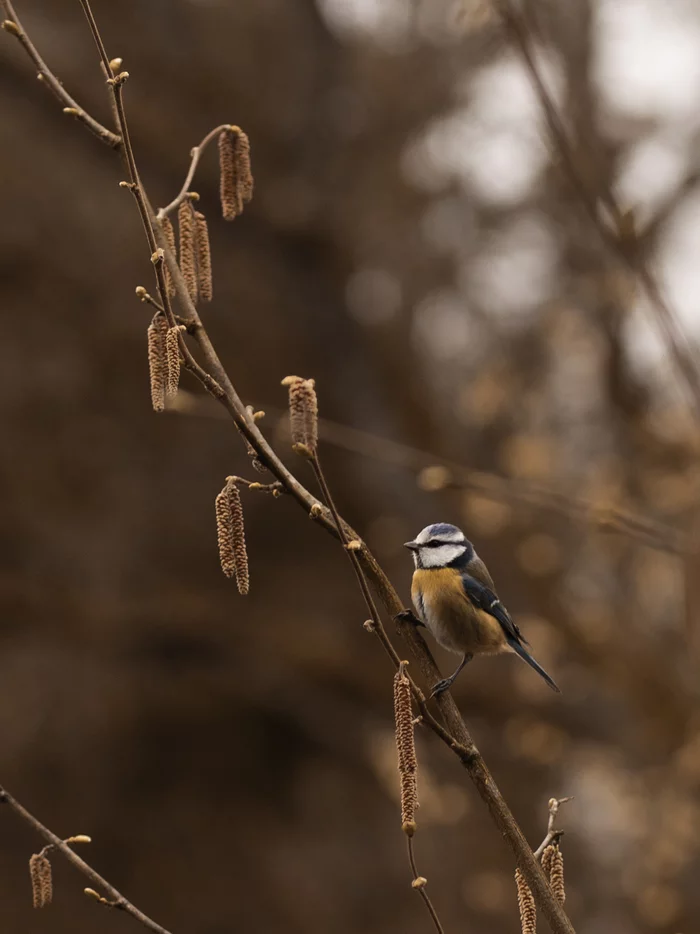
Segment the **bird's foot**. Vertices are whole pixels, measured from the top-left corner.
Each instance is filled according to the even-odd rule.
[[[433,688],[430,696],[435,697],[442,693],[449,688],[450,688],[462,670],[473,657],[473,653],[465,653],[460,664],[454,672],[448,677],[438,682]]]
[[[424,625],[411,610],[407,609],[395,615],[393,619],[397,622],[402,622],[411,623],[416,626],[422,626]]]
[[[433,698],[437,697],[452,686],[454,679],[450,677],[441,680],[434,685],[431,691],[430,697]]]

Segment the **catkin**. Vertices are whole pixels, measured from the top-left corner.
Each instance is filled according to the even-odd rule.
[[[229,578],[235,576],[235,563],[233,549],[233,535],[228,490],[228,484],[217,496],[215,501],[218,541],[220,560],[223,573]]]
[[[294,376],[283,379],[283,385],[287,385],[289,389],[289,400],[290,422],[293,443],[305,445],[312,454],[316,453],[318,441],[318,404],[315,389],[315,382],[312,378],[307,380]]]
[[[168,370],[166,354],[166,336],[168,329],[167,321],[162,314],[157,313],[152,320],[147,332],[150,384],[152,405],[155,412],[160,412],[164,411],[166,380]]]
[[[239,200],[236,182],[235,143],[233,132],[229,129],[222,132],[218,139],[219,153],[220,181],[220,198],[224,220],[232,220],[242,211],[242,205],[239,205]]]
[[[521,925],[521,934],[536,934],[536,908],[534,898],[530,889],[520,869],[516,867],[515,874],[515,878]]]
[[[249,591],[249,581],[248,560],[246,544],[242,503],[237,486],[231,484],[229,488],[229,498],[232,521],[233,537],[233,546],[236,580],[239,593],[246,595]]]
[[[177,254],[174,228],[169,218],[166,216],[162,218],[161,224],[164,236],[168,246],[176,260]],[[175,286],[168,268],[167,261],[165,261],[163,266],[167,293],[172,298],[176,293]]]
[[[564,863],[563,854],[558,844],[555,844],[551,864],[549,876],[552,889],[560,904],[564,904],[566,895],[565,893],[564,874]]]
[[[248,136],[243,131],[239,130],[235,144],[235,160],[238,192],[241,202],[248,203],[252,200],[254,183],[251,170],[250,151],[250,145]]]
[[[222,570],[227,577],[235,577],[239,593],[246,595],[249,591],[249,574],[242,505],[238,488],[234,482],[229,481],[218,495],[215,502],[219,551]]]
[[[41,908],[51,903],[53,894],[52,877],[52,870],[50,862],[47,856],[43,852],[32,855],[29,861],[29,869],[32,888],[33,902],[34,908]]]
[[[302,406],[305,424],[304,428],[306,436],[306,444],[312,452],[316,452],[318,441],[318,404],[315,389],[315,382],[312,378],[304,381],[299,389],[302,399]]]
[[[545,849],[541,857],[541,863],[542,869],[546,877],[550,879],[552,867],[555,848],[555,845],[550,843]]]
[[[208,302],[212,300],[213,293],[212,280],[212,270],[209,235],[207,222],[203,213],[195,211],[195,224],[197,259],[197,268],[199,296],[202,301]]]
[[[178,211],[180,260],[180,266],[187,290],[193,302],[197,302],[198,294],[197,277],[196,235],[194,212],[190,199],[186,198],[180,205]]]
[[[183,325],[179,325],[167,330],[165,342],[166,356],[166,367],[167,373],[165,395],[167,399],[171,399],[176,396],[179,388],[180,368],[180,357],[179,334],[187,329]]]
[[[400,778],[402,828],[408,836],[412,836],[416,829],[415,812],[417,805],[417,761],[416,757],[410,683],[402,664],[394,678],[394,700],[395,730]]]
[[[222,132],[219,137],[220,193],[223,217],[227,220],[232,220],[243,211],[243,205],[251,200],[253,192],[253,180],[250,164],[250,147],[247,135],[237,127],[230,127]]]

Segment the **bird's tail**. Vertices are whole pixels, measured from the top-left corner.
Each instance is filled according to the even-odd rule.
[[[508,640],[510,646],[516,654],[536,671],[537,671],[541,676],[554,691],[561,693],[560,689],[554,681],[536,660],[529,654],[525,648],[514,640]]]

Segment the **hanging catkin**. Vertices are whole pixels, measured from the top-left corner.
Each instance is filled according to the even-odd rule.
[[[212,300],[213,293],[210,245],[207,221],[203,213],[195,211],[195,225],[197,256],[197,268],[199,296],[202,301],[208,302]]]
[[[249,573],[242,504],[238,486],[230,479],[216,498],[215,505],[219,551],[222,570],[227,577],[235,577],[239,593],[246,595],[249,591]]]
[[[167,370],[165,395],[168,400],[174,398],[177,394],[179,386],[180,370],[180,357],[179,334],[187,329],[182,325],[177,325],[167,330],[165,343],[166,355],[166,372]]]
[[[152,320],[147,332],[150,385],[152,405],[155,412],[160,412],[164,410],[167,373],[166,340],[168,325],[163,314],[157,313]]]
[[[234,146],[235,142],[234,135],[228,128],[220,134],[218,142],[219,148],[220,188],[220,196],[223,218],[227,220],[233,220],[240,212],[236,181],[235,153]]]
[[[181,202],[178,211],[180,258],[180,266],[187,290],[193,302],[196,303],[198,298],[197,275],[196,242],[196,232],[194,214],[191,199],[186,198]]]
[[[417,762],[415,746],[410,682],[404,671],[404,663],[402,663],[394,678],[394,699],[395,731],[400,779],[402,828],[408,836],[412,836],[416,829],[415,814],[417,803]]]
[[[516,867],[515,874],[515,878],[521,925],[521,934],[536,934],[536,908],[534,898],[530,889],[520,869]]]
[[[243,212],[244,204],[251,200],[253,192],[253,181],[250,162],[250,147],[247,135],[238,127],[230,126],[219,135],[220,193],[223,218],[230,221]]]
[[[37,854],[33,854],[29,861],[29,868],[32,887],[33,905],[36,908],[41,908],[51,903],[53,894],[52,875],[52,869],[51,864],[47,856],[42,852]]]
[[[177,252],[174,228],[169,218],[166,216],[161,219],[161,224],[164,236],[168,246],[174,257],[177,261]],[[168,296],[172,297],[176,294],[175,286],[173,281],[166,261],[165,260],[163,266],[166,285],[166,289]]]
[[[296,376],[288,376],[281,383],[288,387],[289,397],[290,426],[293,443],[305,446],[312,455],[316,453],[318,441],[318,404],[315,389],[315,381],[311,379],[306,379]]]
[[[555,844],[551,864],[549,877],[551,886],[554,893],[560,903],[564,905],[566,894],[565,895],[564,873],[564,863],[563,854],[558,844]]]
[[[249,203],[252,199],[253,194],[254,182],[251,170],[250,151],[250,145],[248,137],[243,131],[239,130],[236,140],[234,148],[238,191],[241,204],[241,212],[243,203]]]

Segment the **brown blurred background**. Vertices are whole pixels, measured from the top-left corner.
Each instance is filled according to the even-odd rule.
[[[595,511],[617,505],[682,532],[691,524],[698,491],[698,433],[631,278],[608,256],[561,170],[522,63],[496,19],[477,3],[396,0],[94,1],[108,50],[132,74],[125,94],[139,168],[154,203],[164,204],[180,189],[191,146],[219,122],[239,123],[251,137],[257,197],[233,225],[219,220],[215,153],[206,156],[195,184],[213,236],[215,301],[202,314],[244,401],[267,410],[267,434],[287,452],[282,378],[290,372],[316,377],[324,417],[335,423],[322,450],[337,500],[407,598],[411,567],[401,543],[432,520],[461,523],[491,568],[503,598],[564,692],[560,698],[515,659],[485,659],[460,678],[455,695],[502,790],[534,846],[544,834],[549,796],[576,795],[561,811],[570,913],[578,932],[689,932],[699,928],[700,736],[696,599],[697,564],[590,522]],[[153,286],[147,251],[118,158],[67,117],[39,84],[18,44],[5,34],[0,45],[1,284],[5,323],[1,348],[0,780],[59,835],[92,834],[88,859],[139,906],[177,934],[248,932],[426,932],[430,922],[412,890],[398,816],[389,665],[362,627],[365,610],[341,550],[287,499],[245,496],[252,589],[243,599],[219,571],[212,502],[228,473],[253,473],[234,429],[186,376],[177,411],[157,416],[150,410],[145,345],[148,310],[134,299],[135,285]],[[539,58],[581,161],[633,211],[645,260],[655,267],[690,330],[697,273],[697,129],[700,11],[696,5],[635,0],[558,4],[531,0]],[[510,932],[518,930],[512,859],[455,759],[430,735],[421,734],[419,865],[447,931]],[[55,859],[56,896],[50,909],[33,911],[26,862],[40,842],[8,811],[0,813],[0,915],[3,933],[133,931],[134,921],[86,901],[80,876]],[[17,2],[17,12],[50,65],[80,102],[106,122],[110,115],[97,60],[79,5]],[[460,486],[439,465],[447,459],[477,471],[491,494]],[[593,510],[569,516],[568,497],[583,497]]]

